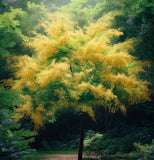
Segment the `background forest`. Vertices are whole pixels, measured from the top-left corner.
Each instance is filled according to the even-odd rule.
[[[91,155],[96,155],[105,160],[128,160],[150,160],[154,159],[154,119],[153,96],[153,79],[154,27],[154,0],[44,0],[0,0],[0,111],[0,160],[32,159],[33,153],[39,151],[77,151],[79,146],[79,152],[82,152],[82,138],[84,135],[83,150],[84,154]],[[78,153],[81,160],[82,153]]]

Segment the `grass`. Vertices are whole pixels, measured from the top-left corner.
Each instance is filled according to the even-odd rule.
[[[77,151],[75,150],[61,150],[57,151],[33,151],[29,154],[32,156],[28,157],[26,157],[22,160],[40,160],[41,158],[45,158],[49,156],[47,155],[56,154],[77,154]]]

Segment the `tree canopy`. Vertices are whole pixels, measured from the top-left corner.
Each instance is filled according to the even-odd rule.
[[[24,100],[23,105],[16,109],[17,115],[14,117],[18,120],[24,116],[30,116],[33,120],[37,129],[43,125],[44,117],[49,115],[53,115],[56,109],[60,107],[66,107],[73,106],[78,111],[88,112],[93,118],[94,116],[91,105],[100,105],[106,108],[110,112],[114,112],[119,109],[125,112],[127,105],[134,104],[150,100],[148,87],[149,83],[140,79],[140,73],[144,71],[143,66],[148,64],[137,60],[137,58],[130,55],[129,52],[134,50],[133,45],[138,40],[134,38],[121,42],[118,41],[119,37],[124,34],[118,30],[110,28],[114,15],[122,14],[118,12],[112,12],[107,15],[99,19],[96,23],[92,23],[87,27],[83,29],[79,28],[75,30],[74,23],[70,21],[60,14],[56,15],[50,15],[49,20],[39,25],[44,28],[44,34],[36,33],[36,36],[30,40],[30,42],[26,44],[36,52],[32,57],[24,56],[19,57],[15,66],[16,70],[15,74],[16,78],[13,88],[21,91]]]

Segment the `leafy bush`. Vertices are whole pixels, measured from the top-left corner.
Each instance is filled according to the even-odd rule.
[[[96,155],[100,155],[101,149],[102,151],[102,146],[101,144],[103,139],[103,135],[99,133],[95,133],[94,131],[90,130],[86,133],[86,136],[84,142],[84,150],[87,155],[96,154]]]
[[[21,125],[14,122],[13,119],[9,118],[10,116],[9,111],[7,110],[2,110],[1,113],[2,114],[4,119],[0,121],[0,156],[3,160],[8,159],[14,160],[21,159],[21,157],[27,156],[30,150],[28,145],[29,143],[34,141],[34,138],[31,137],[35,135],[34,134],[33,132],[29,130],[21,129],[20,128]]]
[[[148,145],[149,144],[142,145],[139,143],[134,143],[134,145],[136,149],[140,156],[141,157],[137,160],[153,160],[154,158],[154,141],[153,139],[152,144]]]
[[[110,138],[104,137],[103,139],[103,135],[99,133],[95,133],[94,131],[89,131],[87,134],[87,135],[84,141],[84,151],[85,151],[87,155],[100,155],[102,156],[115,154],[121,150],[123,150],[123,146],[121,145],[120,140],[119,138]]]
[[[143,127],[129,126],[125,124],[119,123],[117,126],[106,133],[102,134],[91,131],[87,133],[85,138],[84,145],[85,148],[84,149],[87,154],[98,155],[105,157],[103,156],[118,156],[122,157],[122,156],[126,155],[126,157],[130,158],[134,157],[138,157],[138,155],[133,144],[135,142],[141,142],[142,144],[149,143],[151,138],[153,137],[152,132],[153,130],[150,126],[149,128]]]
[[[13,160],[17,160],[24,156],[28,154],[29,148],[28,143],[33,141],[35,139],[31,137],[35,135],[34,134],[33,132],[29,130],[21,129],[21,125],[19,123],[15,123],[13,119],[9,118],[12,116],[13,110],[13,106],[19,105],[20,101],[19,95],[18,92],[4,89],[3,87],[0,87],[0,111],[1,109],[0,116],[0,156],[1,158],[0,159],[5,160],[9,159]]]

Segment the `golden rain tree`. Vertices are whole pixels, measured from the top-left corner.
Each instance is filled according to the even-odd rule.
[[[92,105],[100,105],[105,108],[108,112],[113,113],[120,109],[124,113],[128,105],[134,104],[150,100],[148,87],[149,83],[140,79],[139,73],[144,71],[143,66],[147,64],[137,60],[137,58],[130,55],[129,52],[134,50],[133,45],[137,40],[135,39],[129,39],[123,42],[118,42],[118,37],[124,34],[119,30],[111,29],[113,17],[121,13],[116,12],[112,12],[98,20],[97,22],[89,24],[86,28],[80,29],[74,29],[74,23],[70,21],[64,15],[58,14],[49,16],[49,20],[39,25],[44,30],[43,34],[39,33],[35,33],[35,37],[27,45],[36,52],[32,57],[26,56],[21,56],[16,59],[16,63],[14,64],[16,80],[14,82],[12,88],[21,91],[21,95],[23,98],[23,104],[16,109],[16,114],[14,118],[18,121],[24,117],[28,117],[32,119],[34,123],[34,129],[36,131],[43,126],[47,117],[52,117],[56,109],[71,106],[81,114],[82,119],[82,112],[87,112],[90,116],[94,118],[94,113],[92,109]],[[83,126],[81,126],[81,132],[79,152],[79,160],[82,160],[83,138]]]

